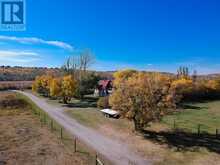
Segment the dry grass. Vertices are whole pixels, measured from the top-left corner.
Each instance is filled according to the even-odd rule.
[[[156,165],[208,165],[206,164],[213,165],[220,164],[220,153],[210,151],[208,148],[199,146],[195,147],[192,143],[192,147],[186,147],[186,150],[183,149],[179,150],[179,146],[175,146],[175,144],[170,144],[166,141],[166,137],[160,136],[155,137],[158,141],[154,140],[154,138],[150,139],[151,138],[146,138],[141,135],[134,132],[132,123],[125,119],[114,119],[106,118],[99,112],[97,108],[90,107],[86,108],[72,107],[74,108],[67,108],[66,110],[67,114],[71,116],[78,121],[83,124],[94,128],[99,130],[101,133],[114,139],[119,139],[125,142],[136,152],[149,159]],[[170,126],[163,123],[155,123],[149,128],[154,132],[167,131],[167,132],[171,131]],[[179,139],[180,142],[184,139]]]
[[[33,82],[31,81],[0,81],[0,90],[15,89],[31,89],[32,85]]]
[[[13,164],[22,165],[38,164],[45,165],[60,165],[85,164],[89,164],[87,157],[79,153],[74,153],[66,148],[65,146],[57,135],[49,131],[47,127],[42,125],[37,117],[33,115],[30,110],[30,106],[26,106],[18,109],[19,103],[18,105],[9,107],[10,106],[0,108],[0,165],[4,164],[15,165]],[[1,101],[9,98],[13,98],[17,97],[13,94],[4,92],[0,94]]]

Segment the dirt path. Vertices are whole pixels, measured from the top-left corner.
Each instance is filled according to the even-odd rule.
[[[55,120],[67,130],[72,134],[103,155],[115,164],[122,165],[134,164],[139,165],[148,165],[151,163],[150,162],[144,159],[127,148],[126,144],[122,142],[114,140],[108,137],[102,135],[94,129],[88,128],[80,124],[75,120],[64,114],[63,110],[61,107],[57,107],[49,104],[44,99],[37,97],[30,93],[20,91],[16,91],[28,97],[37,105],[43,110],[46,112]]]

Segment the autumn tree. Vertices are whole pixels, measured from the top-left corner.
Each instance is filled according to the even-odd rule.
[[[160,74],[154,73],[149,73],[139,72],[132,70],[125,70],[127,71],[122,71],[115,73],[114,85],[116,81],[115,89],[113,93],[110,97],[109,101],[112,108],[120,112],[122,116],[132,120],[134,124],[135,130],[140,131],[150,122],[160,120],[162,116],[170,112],[172,108],[175,108],[175,100],[174,91],[170,90],[171,84],[171,79],[168,77]]]
[[[114,75],[113,75],[115,80],[114,81],[114,86],[118,88],[122,85],[124,84],[124,82],[128,80],[128,78],[132,77],[133,75],[137,73],[137,71],[132,69],[124,69],[126,70],[121,70],[114,73]]]
[[[189,71],[188,67],[182,67],[182,66],[178,68],[177,73],[177,77],[180,78],[188,78],[189,76]]]
[[[50,75],[43,75],[41,78],[41,83],[43,91],[43,93],[45,96],[49,96],[50,88],[50,84],[52,81],[53,77]]]
[[[64,76],[63,78],[61,87],[62,91],[61,95],[63,99],[64,104],[65,103],[68,103],[75,94],[76,89],[77,87],[77,83],[71,75],[67,75],[69,76]]]
[[[177,102],[179,102],[184,98],[191,95],[192,94],[194,85],[192,80],[191,79],[183,78],[179,78],[181,79],[174,80],[171,84],[171,89],[176,92],[176,96]]]
[[[41,87],[42,87],[41,83],[40,76],[37,76],[35,79],[35,80],[32,85],[32,91],[34,92],[41,93]]]
[[[53,79],[52,80],[52,81],[50,85],[50,96],[52,97],[56,97],[54,98],[60,97],[62,93],[62,88],[61,90],[62,84],[62,79],[60,78],[55,78]]]
[[[52,76],[48,75],[43,75],[41,76],[37,76],[32,86],[32,90],[35,92],[39,93],[45,96],[49,96],[50,88],[50,84],[53,78]]]
[[[65,63],[62,67],[62,69],[65,75],[70,75],[70,74],[74,77],[77,82],[78,87],[77,88],[77,97],[82,98],[83,98],[84,95],[87,94],[90,89],[90,85],[94,85],[93,88],[97,84],[98,80],[97,81],[98,77],[94,74],[91,74],[88,70],[89,66],[93,63],[95,58],[94,57],[89,49],[85,49],[87,50],[83,50],[79,55],[75,55],[71,56],[67,59]],[[94,83],[95,81],[95,85]]]
[[[206,86],[210,89],[214,91],[215,91],[219,92],[220,90],[220,77],[217,78],[209,80],[208,81]]]

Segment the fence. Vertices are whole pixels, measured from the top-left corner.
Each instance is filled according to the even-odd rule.
[[[75,153],[77,153],[82,154],[82,155],[87,157],[88,159],[89,164],[102,165],[104,165],[104,159],[105,161],[105,165],[107,165],[111,164],[108,160],[97,154],[94,150],[90,148],[85,144],[75,137],[74,137],[71,135],[61,126],[55,121],[45,112],[35,107],[36,108],[32,108],[32,110],[33,114],[34,114],[40,118],[41,127],[42,126],[47,126],[53,133],[57,134],[62,141],[63,144],[67,144],[65,146],[69,147],[67,148],[69,149]]]
[[[184,132],[188,132],[195,133],[199,136],[202,136],[204,134],[208,134],[215,135],[216,138],[219,138],[220,136],[220,129],[216,128],[217,129],[212,129],[212,132],[208,131],[206,130],[208,129],[204,129],[204,127],[208,127],[203,124],[197,124],[196,129],[194,128],[193,130],[191,126],[191,128],[187,128],[182,126],[183,127],[178,126],[178,124],[175,119],[173,122],[173,130],[176,132],[180,131]]]

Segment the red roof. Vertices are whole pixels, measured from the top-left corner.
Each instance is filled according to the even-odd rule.
[[[107,88],[109,84],[111,84],[112,81],[110,80],[101,80],[100,79],[99,84],[103,89],[106,89]]]

